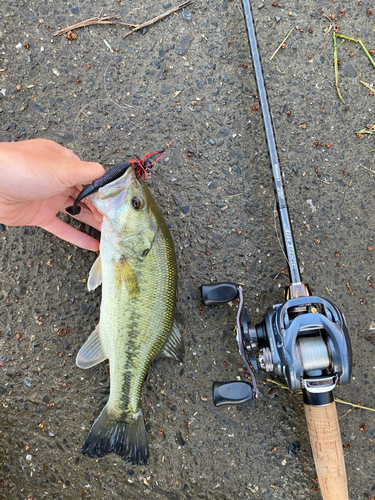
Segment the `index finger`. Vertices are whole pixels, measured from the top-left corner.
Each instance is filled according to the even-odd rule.
[[[56,217],[54,220],[46,225],[40,226],[44,229],[64,240],[77,246],[88,250],[95,251],[99,251],[100,242],[94,238],[80,231],[66,223]]]

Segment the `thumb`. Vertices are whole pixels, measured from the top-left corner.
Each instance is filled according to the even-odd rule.
[[[64,169],[59,168],[59,172],[63,182],[67,188],[78,185],[86,184],[90,184],[94,180],[101,176],[105,173],[105,169],[101,164],[92,162],[86,162],[78,160],[69,159],[65,157],[63,160],[65,167]]]

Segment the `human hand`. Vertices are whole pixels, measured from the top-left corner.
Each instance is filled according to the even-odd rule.
[[[38,226],[67,241],[85,249],[95,251],[99,250],[99,243],[95,238],[83,233],[56,217],[58,211],[65,211],[67,206],[73,205],[74,200],[82,188],[82,184],[88,184],[105,173],[104,167],[97,163],[83,162],[70,150],[50,140],[42,139],[34,139],[15,143],[0,143],[0,222],[10,226],[33,225]],[[93,205],[87,197],[81,203],[82,210],[75,218],[99,230],[101,229],[102,216]]]

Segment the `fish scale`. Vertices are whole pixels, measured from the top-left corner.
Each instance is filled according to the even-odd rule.
[[[162,348],[172,327],[173,321],[173,314],[168,314],[168,310],[173,310],[175,282],[175,274],[174,269],[168,269],[167,247],[163,242],[162,236],[158,234],[155,239],[152,249],[143,262],[139,264],[134,264],[133,271],[140,286],[139,298],[130,300],[124,283],[120,295],[114,285],[115,276],[111,257],[103,262],[103,292],[101,321],[101,335],[106,345],[106,352],[110,361],[111,381],[111,393],[109,403],[110,407],[122,404],[122,408],[134,413],[138,410],[141,385],[149,364],[152,359]],[[121,351],[124,356],[112,356],[116,351]],[[134,367],[137,367],[139,376],[134,378]],[[107,284],[106,280],[108,276],[108,293],[106,293]],[[159,258],[162,254],[166,255],[163,259]],[[107,253],[104,246],[103,254]],[[107,327],[102,327],[103,322]]]

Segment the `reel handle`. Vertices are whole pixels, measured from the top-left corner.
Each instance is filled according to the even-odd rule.
[[[236,283],[228,282],[220,282],[222,283],[208,284],[201,285],[201,292],[203,303],[206,305],[220,304],[228,302],[237,298],[239,293],[238,286]]]
[[[243,403],[252,399],[253,397],[253,389],[250,383],[242,381],[225,382],[221,382],[215,381],[212,387],[213,397],[213,401],[215,406],[229,405],[235,405]]]
[[[314,460],[322,496],[323,500],[349,500],[345,464],[340,431],[335,402],[333,401],[328,404],[323,406],[315,406],[304,403],[306,418]]]

